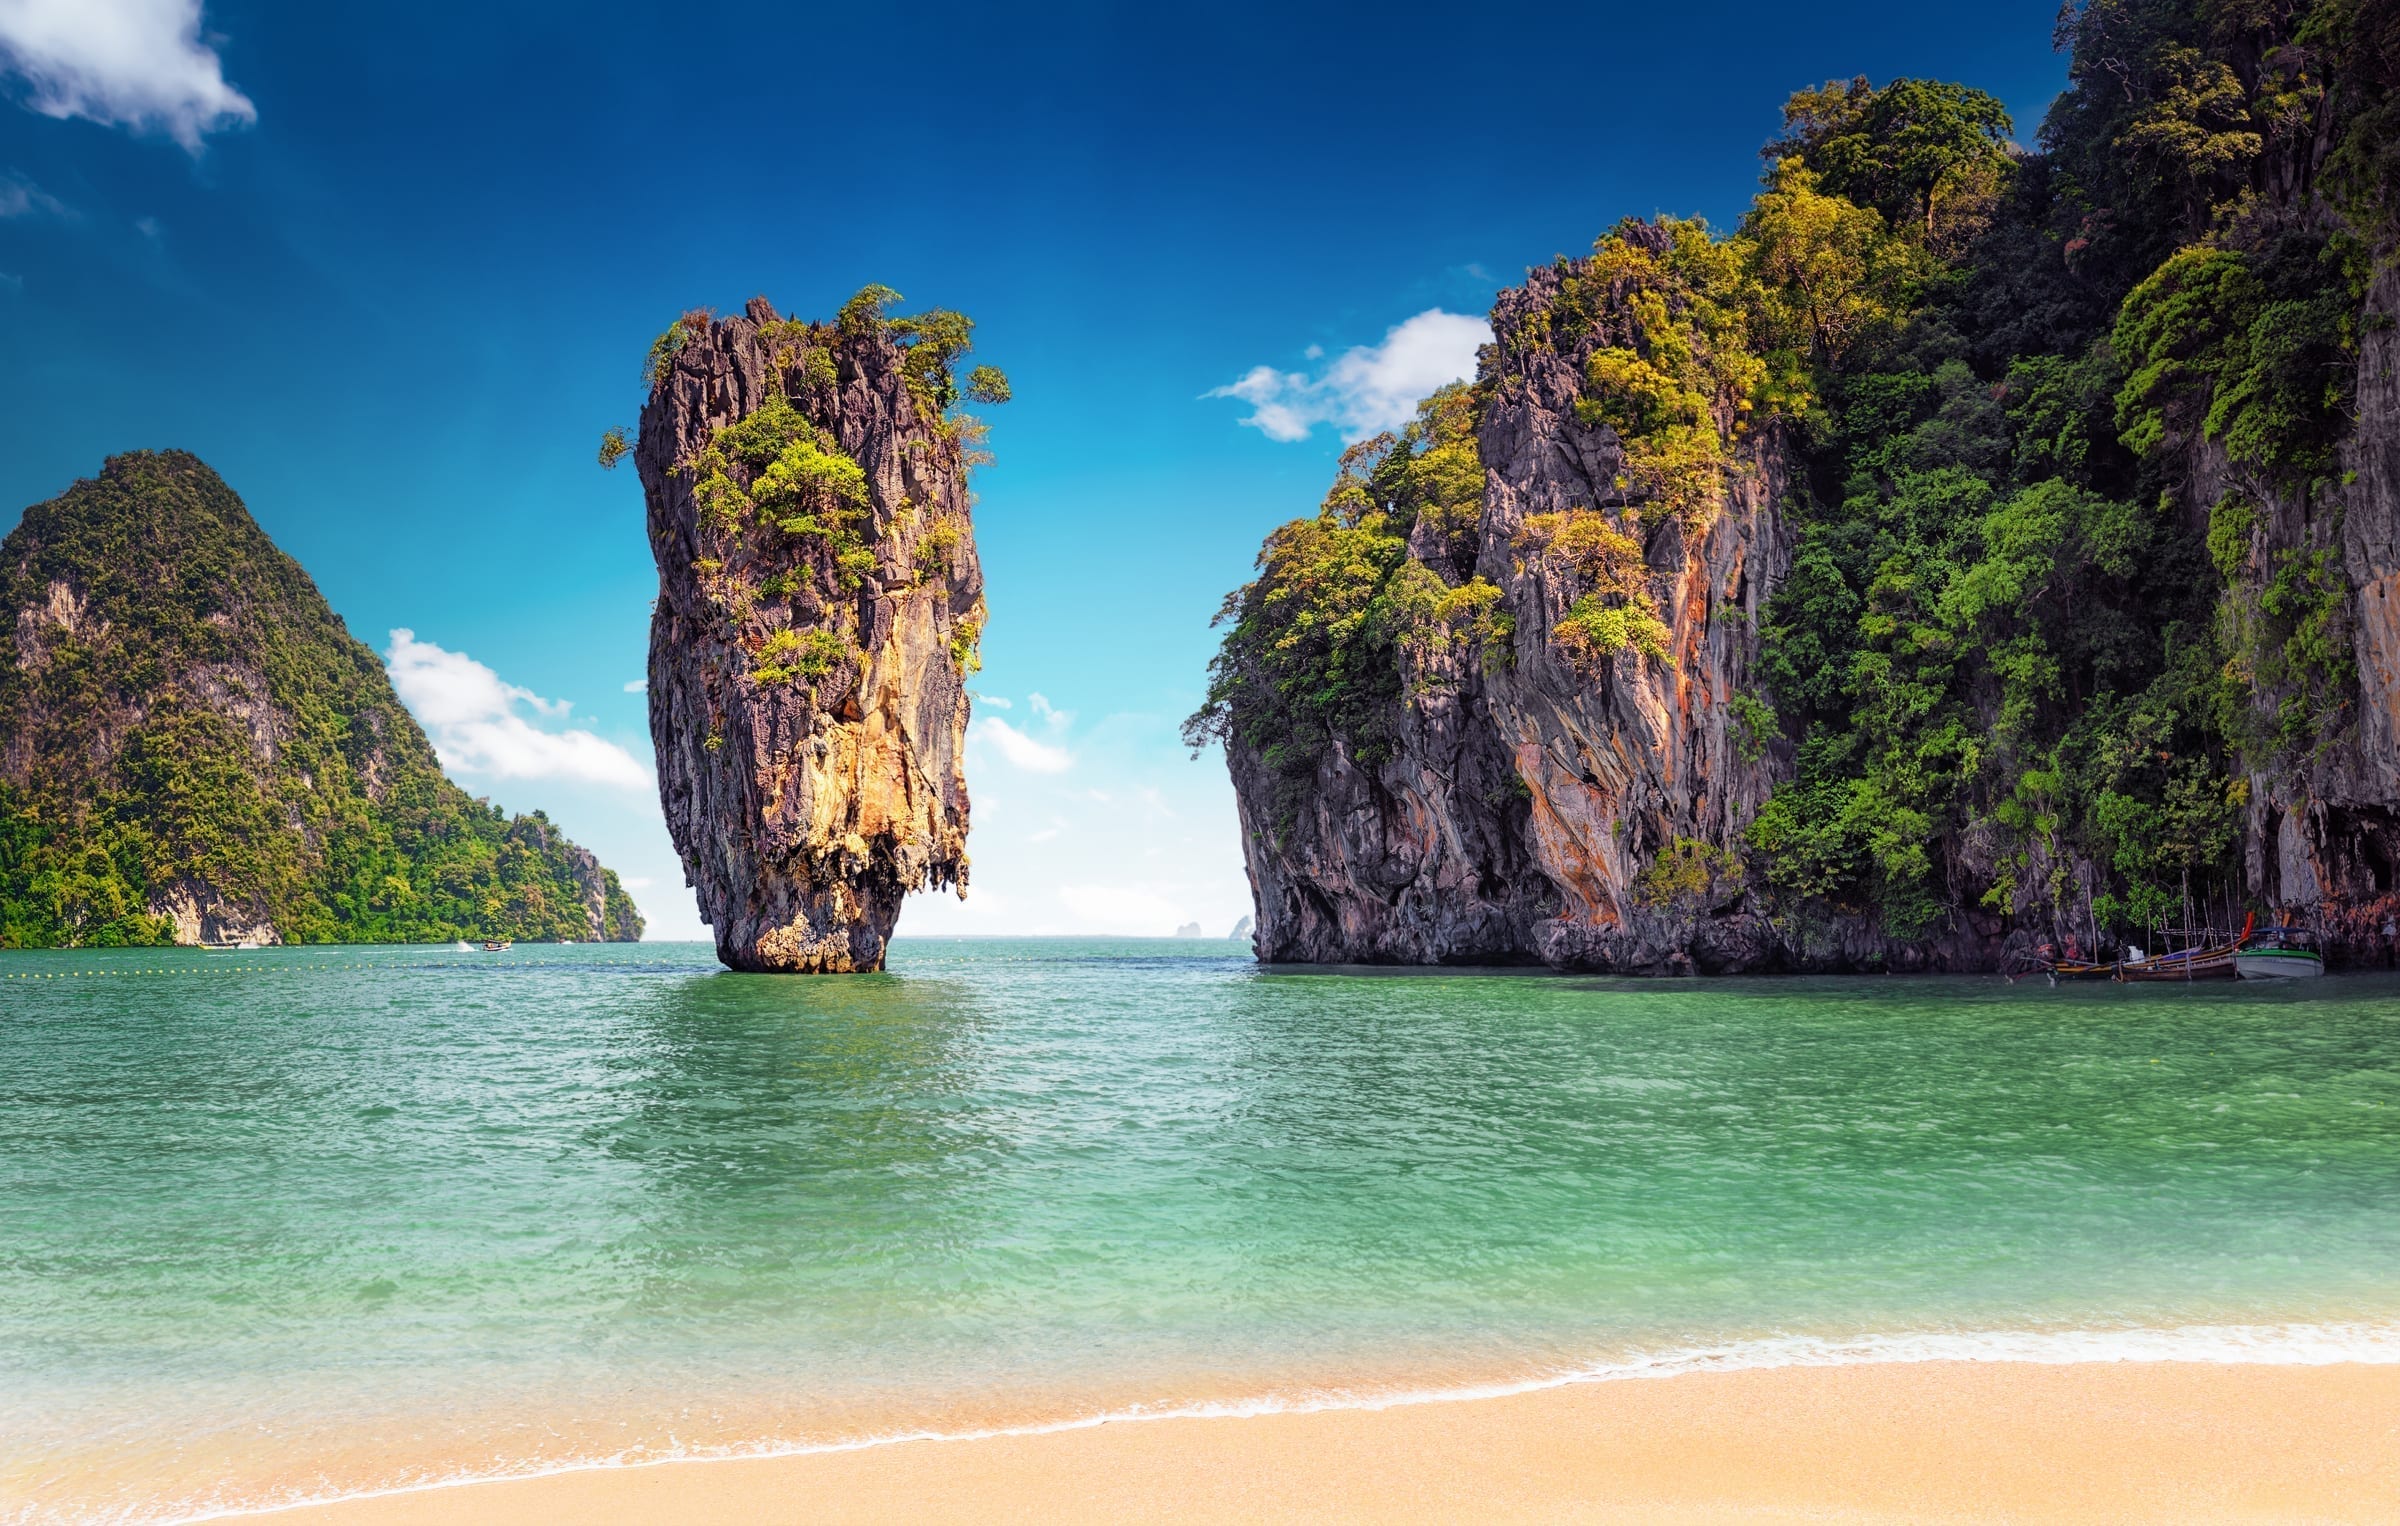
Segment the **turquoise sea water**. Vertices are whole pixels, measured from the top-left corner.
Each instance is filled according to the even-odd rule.
[[[887,976],[806,980],[729,974],[700,946],[0,955],[0,1519],[147,1518],[541,1467],[1065,1420],[1103,1412],[1365,1399],[1679,1364],[1981,1353],[2400,1358],[2400,979],[2360,975],[2284,985],[2043,989],[1975,979],[1644,982],[1502,974],[1263,971],[1225,942],[901,940]]]

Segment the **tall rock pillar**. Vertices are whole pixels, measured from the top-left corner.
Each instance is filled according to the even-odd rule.
[[[884,316],[892,294],[870,287],[830,325],[781,319],[762,298],[736,318],[687,313],[654,347],[635,454],[660,581],[647,664],[650,715],[664,816],[725,964],[754,972],[877,971],[906,893],[967,883],[968,798],[961,758],[984,607],[966,478],[979,426],[955,409],[962,391],[950,368],[966,347],[967,320],[941,311],[906,320]],[[997,372],[978,371],[972,395],[995,402],[1007,395]]]

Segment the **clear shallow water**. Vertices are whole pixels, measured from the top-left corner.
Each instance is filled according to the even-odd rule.
[[[1639,983],[1517,975],[1267,972],[1224,942],[900,941],[888,976],[798,981],[724,973],[701,946],[0,955],[0,1517],[152,1516],[539,1466],[1066,1419],[1103,1410],[1368,1395],[1525,1380],[1717,1347],[1760,1361],[2012,1348],[2092,1357],[2136,1349],[2400,1357],[2400,981],[2379,977],[2198,988],[2010,988],[1988,979]],[[2306,1327],[2168,1339],[2138,1334],[2193,1326]]]

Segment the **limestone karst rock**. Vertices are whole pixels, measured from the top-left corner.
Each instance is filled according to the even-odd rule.
[[[1321,514],[1270,535],[1258,579],[1227,603],[1233,624],[1191,739],[1223,741],[1237,794],[1263,961],[1530,964],[1629,972],[1996,968],[2011,937],[2064,946],[2167,919],[2239,925],[2246,905],[2314,924],[2334,962],[2383,965],[2400,956],[2400,388],[2400,278],[2388,256],[2367,281],[2314,299],[2356,328],[2352,352],[2328,340],[2303,393],[2324,420],[2296,404],[2253,425],[2270,443],[2212,436],[2204,386],[2188,379],[2116,500],[2041,466],[2037,390],[1998,358],[1999,383],[1954,363],[1959,408],[1985,408],[2005,426],[1959,423],[1932,374],[1912,428],[1853,432],[1928,453],[1915,481],[1971,482],[1967,570],[1928,568],[1897,552],[1851,587],[1825,548],[1836,533],[1868,545],[1900,498],[1875,477],[1829,473],[1825,416],[1784,415],[1712,377],[1706,293],[1677,287],[1668,251],[1695,226],[1633,223],[1499,297],[1476,381],[1435,395],[1406,433],[1354,447]],[[1925,774],[1987,791],[1947,816],[1899,808],[1826,761],[1850,734],[1792,724],[1804,701],[1768,681],[1768,658],[1797,689],[1807,653],[1856,709],[1919,707],[1950,727],[1909,756]],[[1809,596],[1925,656],[1925,677],[1881,648],[1829,649],[1775,597],[1806,574]],[[2085,628],[2116,641],[2111,691],[2021,631]],[[2087,434],[2133,458],[2129,396],[2103,364]],[[2311,471],[2274,469],[2303,426],[2329,436]],[[1774,817],[1786,795],[1833,790],[1840,815]],[[2251,215],[2309,229],[2329,215],[2304,196]],[[1916,858],[1922,915],[1879,897]],[[2082,767],[2082,834],[2061,828],[2070,767]],[[1999,443],[1979,476],[1941,432]],[[1999,619],[2017,622],[1971,662],[1950,658]],[[2124,524],[2138,551],[2086,550]],[[2010,600],[1967,615],[1968,598],[2002,586]],[[2183,662],[2211,710],[2179,697]],[[2009,716],[2041,704],[2050,734]]]
[[[1733,703],[1755,664],[1757,615],[1790,558],[1779,510],[1786,469],[1780,429],[1738,432],[1731,412],[1715,421],[1729,445],[1696,502],[1668,513],[1614,428],[1590,415],[1592,354],[1631,342],[1629,310],[1604,306],[1568,344],[1553,317],[1564,301],[1592,303],[1592,260],[1541,269],[1498,301],[1480,383],[1429,403],[1408,443],[1418,476],[1455,480],[1414,508],[1405,556],[1438,579],[1445,599],[1481,592],[1480,635],[1440,629],[1399,641],[1397,682],[1301,770],[1245,740],[1243,685],[1212,723],[1227,745],[1256,903],[1258,957],[1288,962],[1531,963],[1622,969],[1749,966],[1770,944],[1756,918],[1699,918],[1636,893],[1642,870],[1680,844],[1720,844],[1739,833],[1773,784],[1769,755],[1744,735]],[[1620,634],[1604,652],[1584,633],[1596,588],[1605,588]],[[1628,229],[1637,256],[1665,249],[1662,229]],[[1656,625],[1621,633],[1635,608],[1654,608]]]
[[[906,893],[966,884],[968,807],[962,752],[984,606],[967,485],[978,425],[956,409],[963,396],[999,402],[1007,393],[996,371],[953,378],[969,326],[954,313],[888,318],[890,293],[871,287],[829,324],[782,320],[762,297],[730,319],[689,313],[659,341],[635,449],[661,587],[651,628],[647,689],[664,814],[723,960],[736,969],[779,972],[877,971]]]

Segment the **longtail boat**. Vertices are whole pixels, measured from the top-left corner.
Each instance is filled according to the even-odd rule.
[[[2117,979],[2120,966],[2116,963],[2102,963],[2071,961],[2060,961],[2049,965],[2047,972],[2049,982],[2054,985],[2062,982],[2085,981],[2108,981]]]
[[[2140,961],[2129,961],[2119,964],[2114,978],[2122,982],[2211,980],[2237,978],[2236,944],[2222,944],[2179,951]]]
[[[2239,979],[2238,953],[2248,941],[2255,922],[2255,912],[2245,922],[2240,934],[2229,941],[2207,943],[2137,961],[2129,960],[2119,964],[2115,978],[2122,982],[2149,982]]]

